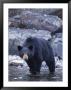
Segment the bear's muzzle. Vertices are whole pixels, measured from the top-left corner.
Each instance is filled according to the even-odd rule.
[[[26,54],[24,54],[23,57],[24,60],[28,60],[28,55]]]

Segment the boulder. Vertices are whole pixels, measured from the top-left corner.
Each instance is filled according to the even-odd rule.
[[[44,14],[36,13],[33,12],[28,10],[23,11],[20,15],[13,16],[12,18],[9,18],[9,27],[17,27],[27,29],[33,29],[34,28],[38,30],[43,30],[54,31],[58,29],[62,24],[62,20],[57,16]]]

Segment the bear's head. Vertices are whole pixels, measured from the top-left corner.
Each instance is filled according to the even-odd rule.
[[[34,48],[33,39],[34,38],[30,37],[26,39],[23,45],[24,46],[18,46],[19,55],[22,59],[27,60],[30,58],[31,59],[34,55]]]

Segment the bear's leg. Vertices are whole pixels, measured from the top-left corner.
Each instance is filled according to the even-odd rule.
[[[36,71],[38,75],[40,72],[41,65],[41,61],[37,60],[40,61],[36,63]]]
[[[50,72],[50,73],[54,73],[55,71],[55,60],[53,59],[51,60],[47,60],[46,63],[49,68]]]
[[[37,59],[39,60],[30,60],[26,61],[30,69],[30,73],[35,75],[40,73],[41,64],[41,60]]]
[[[28,60],[27,63],[30,69],[31,70],[29,70],[31,74],[36,74],[34,66],[35,66],[33,62],[30,60]]]
[[[33,64],[32,62],[32,67],[30,67],[30,71],[31,73],[36,75],[40,74],[41,63],[40,60],[36,60],[38,61],[34,60]]]

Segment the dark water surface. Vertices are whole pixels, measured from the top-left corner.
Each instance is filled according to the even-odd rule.
[[[9,66],[9,78],[8,76],[9,81],[62,81],[62,69],[60,68],[56,68],[55,73],[55,75],[54,76],[50,76],[49,71],[47,68],[43,69],[41,69],[40,75],[36,76],[30,76],[29,73],[29,68],[26,67],[26,68],[18,66]]]

